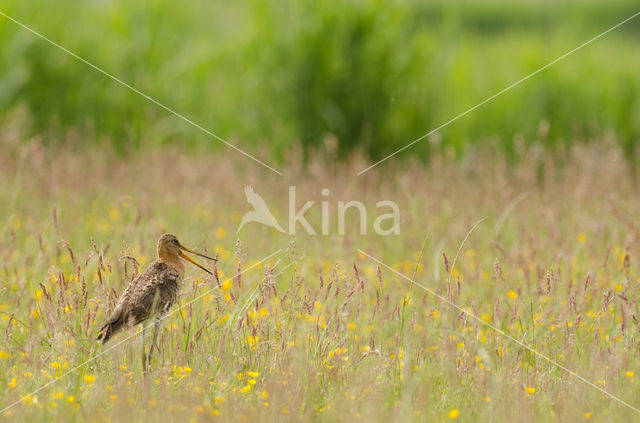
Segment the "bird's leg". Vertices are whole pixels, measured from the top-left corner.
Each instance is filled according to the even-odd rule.
[[[150,365],[151,358],[154,348],[160,353],[160,351],[157,345],[157,338],[161,323],[162,322],[158,319],[157,319],[154,324],[154,329],[151,346],[150,347],[148,359]]]
[[[161,325],[161,320],[157,319],[154,325],[154,331],[152,340],[152,344],[151,348],[153,349],[155,347],[159,354],[160,352],[159,348],[157,344],[157,339],[158,335]]]
[[[146,373],[147,369],[147,357],[145,345],[145,340],[146,328],[143,323],[142,336],[142,360],[143,372]]]

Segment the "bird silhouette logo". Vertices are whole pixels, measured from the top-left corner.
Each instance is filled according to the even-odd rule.
[[[286,232],[279,224],[269,209],[263,198],[254,190],[252,186],[246,186],[244,190],[247,201],[253,206],[253,210],[244,214],[241,223],[236,232],[237,234],[246,223],[255,222],[271,227],[283,233]]]

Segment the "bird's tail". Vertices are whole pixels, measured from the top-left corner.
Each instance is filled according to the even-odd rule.
[[[97,341],[102,344],[104,344],[115,334],[122,328],[125,323],[121,312],[116,315],[112,315],[108,322],[101,328],[98,334]]]

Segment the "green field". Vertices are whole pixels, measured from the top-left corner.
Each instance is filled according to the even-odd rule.
[[[628,0],[513,1],[361,1],[315,2],[255,0],[243,3],[193,1],[178,8],[168,0],[91,2],[3,0],[1,10],[73,52],[222,137],[251,150],[283,160],[291,149],[301,148],[308,153],[327,150],[330,157],[359,151],[375,159],[394,151],[638,12],[635,2]],[[634,162],[640,134],[640,113],[637,42],[640,20],[632,20],[448,127],[407,152],[424,160],[451,151],[459,155],[480,144],[490,144],[513,160],[523,157],[528,148],[562,149],[577,143],[609,138],[624,147],[626,156]],[[7,117],[21,116],[26,133],[40,135],[49,143],[59,143],[71,128],[82,135],[83,141],[127,151],[140,145],[174,144],[211,149],[221,147],[206,135],[4,18],[0,19],[0,69],[0,112]]]
[[[583,148],[565,158],[564,167],[546,166],[542,185],[535,169],[479,158],[463,167],[435,161],[428,170],[418,164],[402,166],[386,177],[376,171],[342,185],[360,163],[303,171],[294,163],[284,178],[229,155],[191,155],[172,150],[145,151],[125,159],[107,153],[88,167],[96,152],[49,151],[38,143],[16,144],[4,134],[0,181],[2,209],[0,310],[4,343],[0,350],[3,407],[49,382],[53,383],[2,414],[2,420],[121,421],[125,420],[262,421],[380,420],[461,421],[579,421],[591,416],[596,421],[630,421],[637,413],[497,332],[495,327],[630,404],[638,406],[637,280],[638,228],[633,218],[640,210],[619,149]],[[189,267],[179,302],[182,308],[167,319],[160,339],[161,351],[149,376],[142,376],[140,336],[117,345],[136,330],[123,333],[103,348],[94,342],[97,331],[128,280],[153,259],[156,237],[167,230],[177,234],[183,243],[218,255],[217,280]],[[252,183],[281,221],[287,213],[286,186],[295,182],[299,202],[323,199],[320,188],[331,187],[331,208],[338,199],[358,199],[368,207],[383,199],[395,200],[402,210],[399,236],[359,235],[353,218],[345,236],[286,235],[254,223],[235,234],[241,216],[248,210],[241,187]],[[320,210],[318,205],[308,213],[310,224],[320,227]],[[492,325],[494,329],[459,312],[447,300]],[[393,268],[394,272],[358,252],[358,248]],[[98,358],[65,376],[66,372],[103,352]],[[460,247],[472,226],[484,216],[484,220]],[[419,284],[443,297],[446,302],[423,290]],[[394,271],[415,279],[415,286]],[[262,264],[258,261],[282,249]]]

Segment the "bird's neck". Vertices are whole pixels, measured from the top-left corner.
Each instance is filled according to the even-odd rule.
[[[177,271],[181,279],[183,278],[185,269],[184,262],[178,256],[172,257],[174,256],[169,256],[159,255],[158,261],[166,264],[170,267]]]

